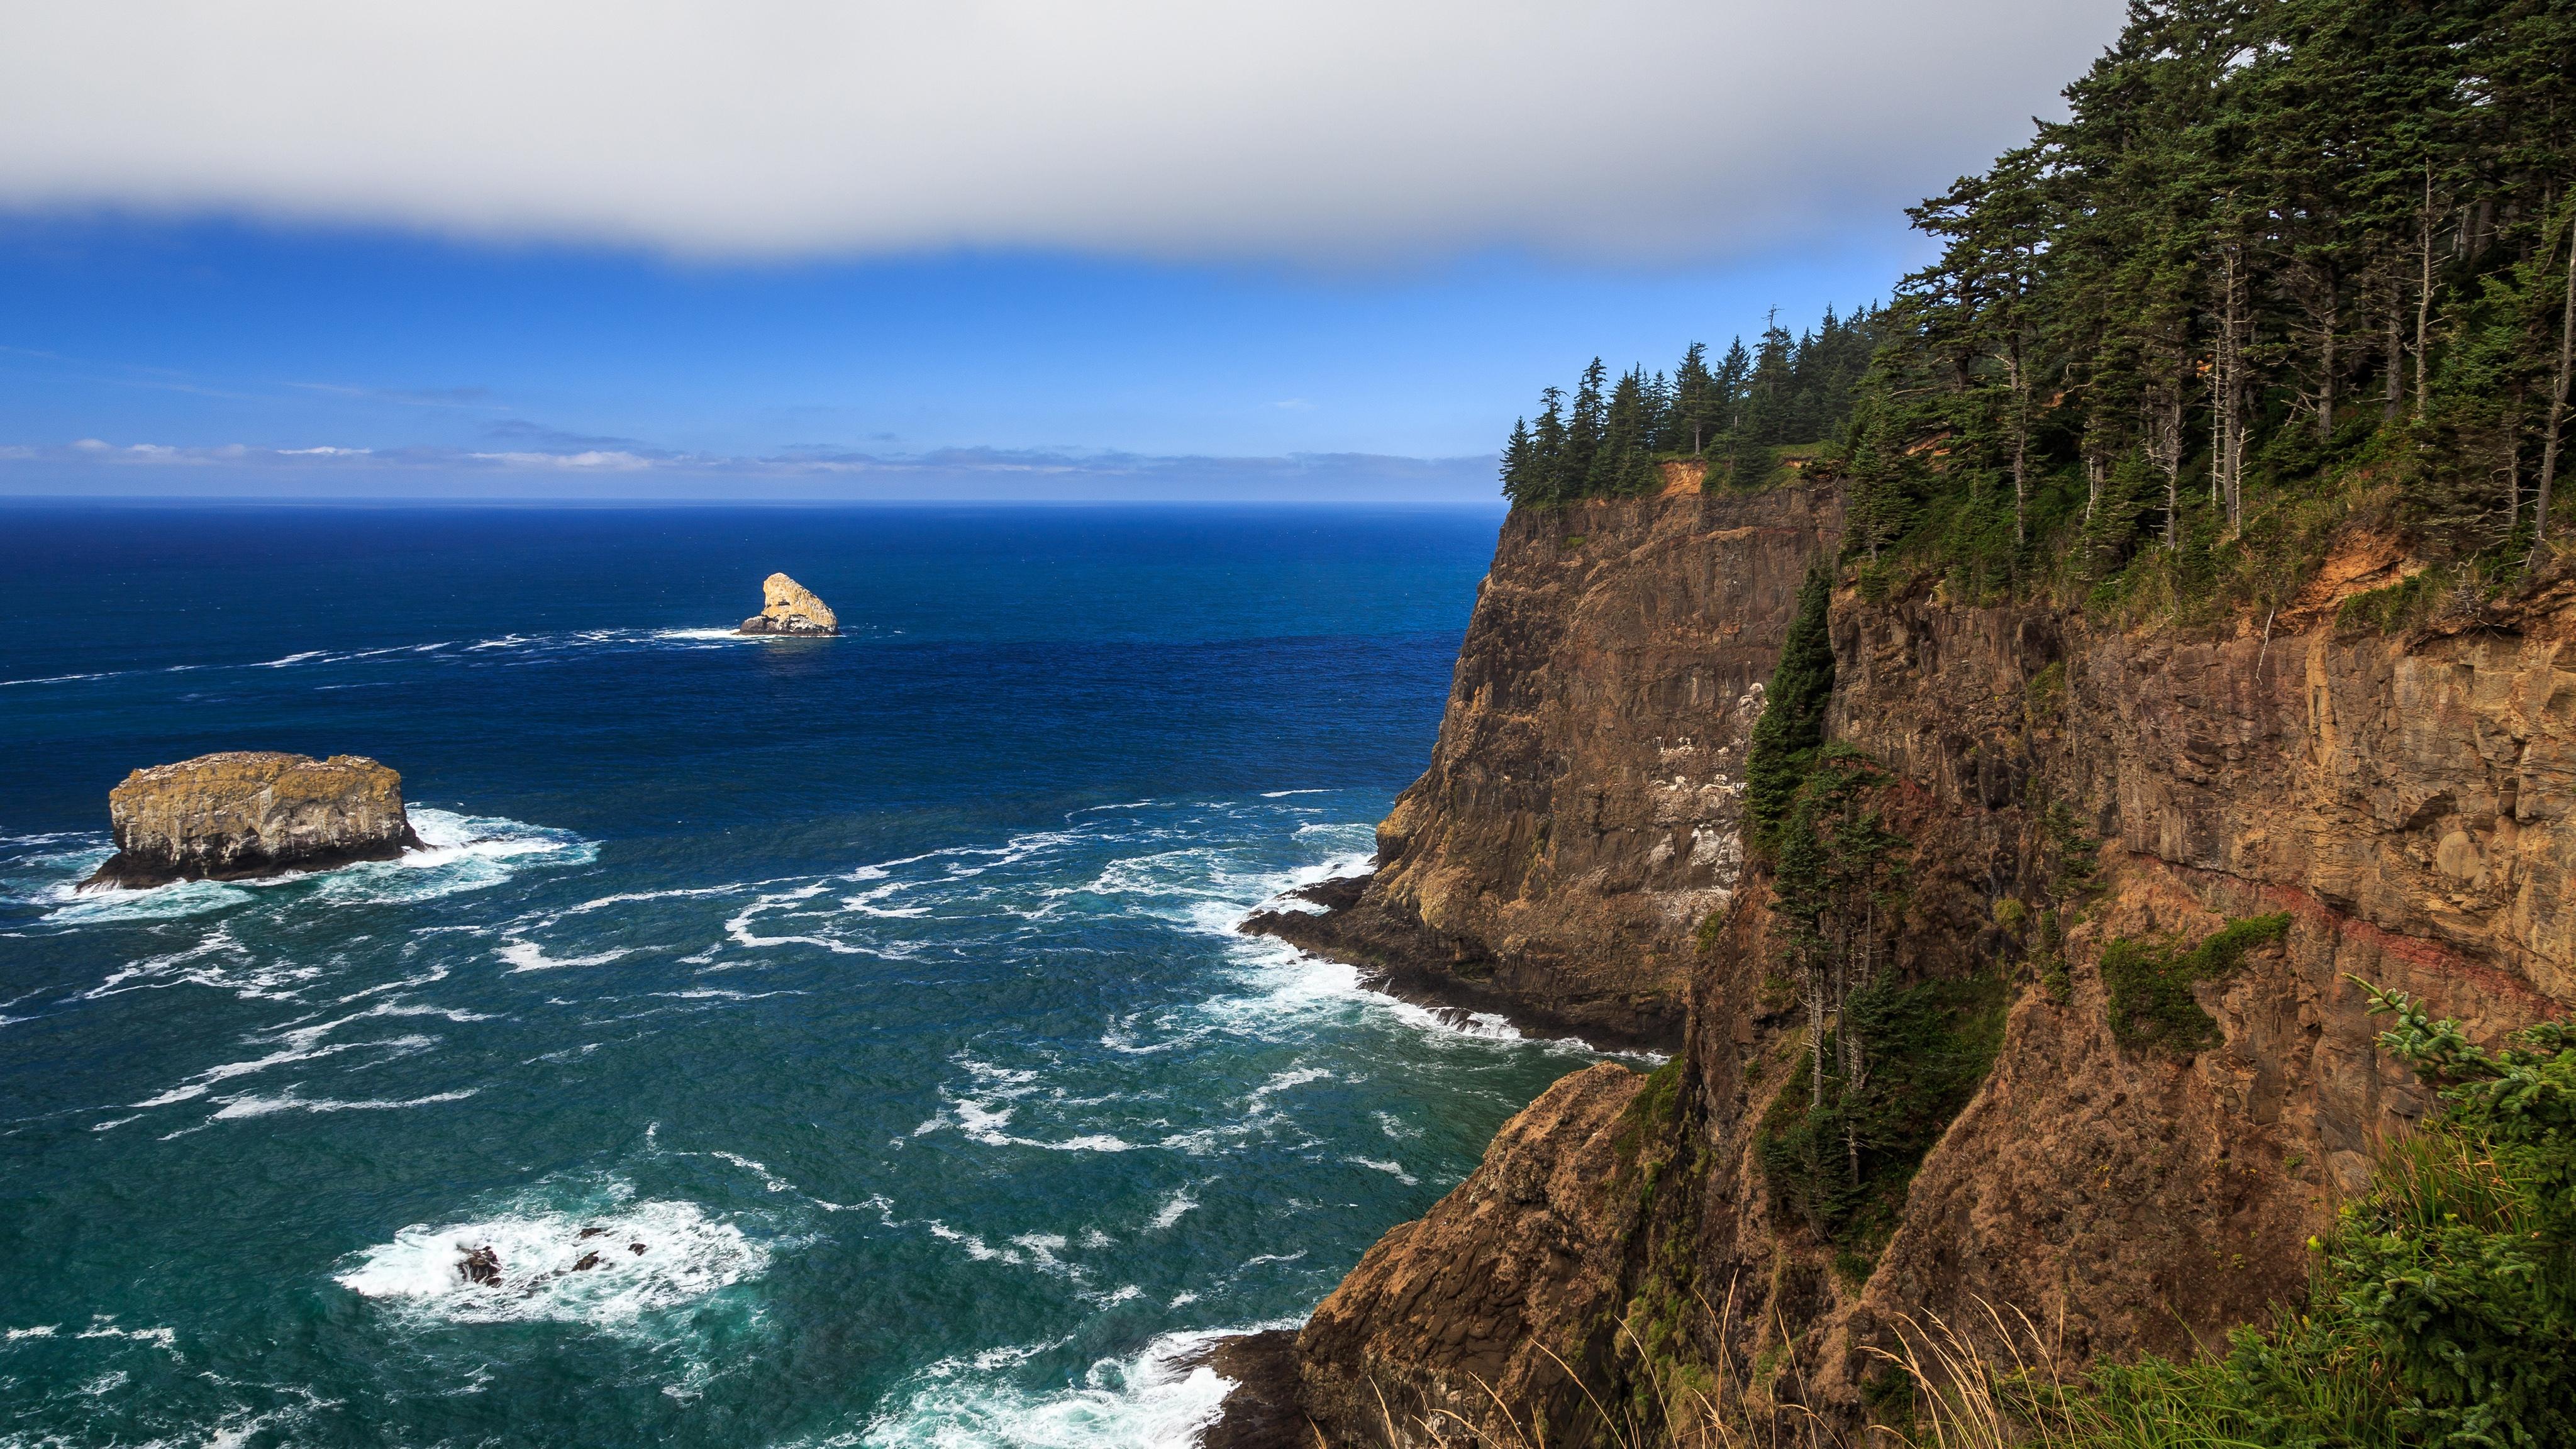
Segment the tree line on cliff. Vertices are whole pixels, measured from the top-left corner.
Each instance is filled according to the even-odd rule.
[[[2517,567],[2561,522],[2571,367],[2576,360],[2576,6],[2554,0],[2137,0],[2117,41],[2067,92],[2069,116],[1908,213],[1943,253],[1897,286],[1889,303],[1841,324],[1873,348],[1846,395],[1786,415],[1832,445],[1816,463],[1846,479],[1853,549],[1934,563],[1969,597],[2154,573],[2187,592],[2243,557],[2295,553],[2327,510],[2319,499],[2371,491],[2373,508],[2438,554]],[[1627,455],[1545,446],[1545,407],[1505,452],[1506,493],[1529,504],[1644,491],[1649,472]],[[1688,458],[1685,432],[1669,423],[1637,445]],[[1629,389],[1655,417],[1656,381],[1631,372]]]
[[[1739,335],[1712,365],[1707,346],[1693,342],[1670,375],[1634,367],[1612,382],[1597,356],[1581,373],[1571,394],[1555,386],[1543,390],[1536,419],[1518,419],[1504,450],[1501,475],[1505,495],[1517,504],[1546,506],[1584,497],[1640,496],[1663,491],[1665,462],[1684,461],[1704,467],[1712,477],[1760,482],[1778,445],[1810,443],[1836,434],[1851,416],[1855,386],[1869,368],[1878,335],[1878,309],[1862,306],[1842,316],[1829,307],[1818,324],[1794,336],[1772,315],[1753,349]]]

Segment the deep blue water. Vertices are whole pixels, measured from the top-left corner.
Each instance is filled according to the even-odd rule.
[[[1177,1358],[1205,1333],[1300,1317],[1384,1228],[1417,1214],[1470,1168],[1499,1120],[1584,1058],[1576,1048],[1443,1025],[1357,988],[1350,972],[1230,930],[1276,891],[1366,862],[1374,820],[1424,762],[1497,516],[1488,510],[0,508],[0,1444],[1147,1444],[1184,1442],[1222,1386]],[[226,747],[369,754],[399,768],[430,849],[400,861],[274,883],[73,896],[69,885],[105,855],[105,793],[128,769]],[[835,605],[848,637],[806,641],[725,637],[782,568]],[[467,1285],[462,1250],[493,1245],[500,1285]]]

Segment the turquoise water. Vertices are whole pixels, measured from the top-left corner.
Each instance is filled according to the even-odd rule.
[[[1500,1120],[1586,1056],[1485,1023],[1460,1030],[1360,989],[1349,971],[1231,931],[1245,912],[1292,884],[1364,866],[1376,818],[1424,762],[1497,516],[1488,510],[431,510],[18,508],[0,520],[0,1256],[0,1444],[1161,1444],[1185,1442],[1223,1387],[1182,1360],[1211,1333],[1302,1317],[1385,1227],[1418,1214],[1469,1169]],[[242,746],[372,754],[402,770],[427,851],[285,882],[75,895],[70,884],[105,856],[105,791],[132,766]],[[832,601],[850,632],[838,641],[729,638],[775,567]],[[466,1283],[464,1250],[489,1245],[502,1281]]]

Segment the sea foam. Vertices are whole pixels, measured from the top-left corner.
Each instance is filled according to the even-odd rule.
[[[695,1203],[682,1200],[636,1200],[621,1186],[599,1195],[598,1205],[554,1204],[533,1197],[491,1217],[444,1224],[407,1226],[386,1243],[355,1255],[334,1280],[349,1291],[416,1315],[453,1323],[556,1321],[614,1329],[686,1305],[765,1272],[772,1250],[732,1223],[711,1217]],[[498,1282],[470,1283],[463,1272],[467,1253],[488,1246],[500,1264]]]

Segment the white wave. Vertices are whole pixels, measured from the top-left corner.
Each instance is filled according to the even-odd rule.
[[[296,1042],[284,1050],[262,1057],[210,1068],[157,1095],[129,1105],[145,1110],[203,1097],[221,1082],[288,1064],[317,1060],[353,1051],[384,1049],[384,1061],[426,1050],[438,1041],[433,1037],[414,1035],[366,1041],[317,1044],[308,1039]]]
[[[1246,1098],[1246,1112],[1256,1115],[1265,1109],[1268,1098],[1277,1093],[1314,1081],[1332,1079],[1332,1071],[1320,1068],[1298,1067],[1276,1073],[1261,1086],[1253,1090]]]
[[[407,1099],[366,1099],[352,1100],[303,1098],[291,1087],[282,1094],[274,1097],[251,1094],[215,1100],[224,1104],[208,1121],[235,1120],[291,1111],[322,1113],[349,1111],[394,1111],[464,1100],[477,1095],[479,1088],[453,1090]]]
[[[1351,1156],[1344,1159],[1350,1163],[1388,1174],[1396,1178],[1407,1186],[1419,1186],[1419,1179],[1406,1170],[1400,1162],[1371,1159],[1360,1156]]]
[[[40,886],[35,900],[62,903],[41,920],[58,926],[171,920],[242,906],[260,900],[262,891],[309,883],[311,900],[326,904],[379,904],[416,902],[499,884],[529,863],[556,866],[585,864],[596,858],[596,846],[572,833],[495,817],[468,816],[432,807],[413,807],[407,814],[423,845],[389,861],[367,861],[318,872],[291,871],[243,882],[184,881],[140,889],[112,888],[84,891],[77,884],[112,852],[104,847],[45,858],[55,877]]]
[[[903,1403],[880,1414],[856,1438],[837,1441],[877,1449],[1187,1449],[1217,1416],[1231,1384],[1201,1360],[1217,1341],[1251,1329],[1222,1329],[1166,1333],[1129,1358],[1103,1358],[1092,1365],[1079,1384],[1043,1391],[1022,1386],[997,1370],[1038,1355],[1055,1346],[986,1352],[1008,1354],[985,1369],[969,1358],[943,1360],[919,1372]]]
[[[273,1045],[280,1049],[255,1058],[213,1066],[150,1098],[129,1105],[138,1109],[149,1109],[204,1097],[220,1083],[277,1067],[361,1051],[379,1051],[385,1054],[364,1065],[371,1066],[433,1048],[440,1038],[415,1034],[358,1041],[329,1042],[324,1039],[346,1025],[380,1019],[410,1019],[433,1017],[463,1024],[493,1019],[487,1014],[423,1004],[381,1001],[367,1009],[327,1021],[293,1023],[268,1034],[247,1039],[254,1045]],[[258,1115],[245,1111],[234,1115]]]
[[[392,1241],[356,1254],[334,1280],[354,1293],[445,1322],[555,1321],[614,1329],[693,1302],[766,1272],[772,1251],[732,1223],[709,1217],[696,1203],[680,1200],[633,1200],[632,1190],[619,1183],[594,1207],[553,1204],[532,1193],[516,1209],[487,1219],[403,1228]],[[488,1284],[469,1283],[463,1271],[467,1253],[488,1246],[498,1260],[499,1280]]]
[[[560,867],[587,864],[596,859],[597,845],[575,834],[498,817],[470,816],[436,808],[416,807],[408,812],[414,829],[425,845],[392,861],[362,863],[320,875],[316,898],[333,903],[382,904],[418,902],[501,884],[528,866]]]
[[[496,949],[496,953],[501,960],[510,964],[513,974],[539,970],[606,965],[633,954],[633,948],[618,948],[585,956],[558,958],[548,956],[541,945],[522,939],[512,939]]]
[[[219,923],[193,946],[133,961],[111,973],[102,983],[77,995],[80,1000],[97,1000],[131,991],[192,984],[230,992],[243,999],[295,1001],[299,990],[323,974],[322,968],[280,960],[262,961],[232,936],[228,925]]]
[[[1180,1218],[1201,1205],[1186,1186],[1175,1191],[1150,1220],[1148,1226],[1156,1230],[1166,1230],[1177,1224]]]
[[[242,885],[209,881],[185,881],[139,890],[112,888],[89,892],[76,891],[77,883],[113,853],[110,849],[93,853],[68,877],[52,884],[46,898],[64,903],[41,918],[45,925],[76,925],[160,921],[198,916],[244,904],[254,899],[252,891]]]

